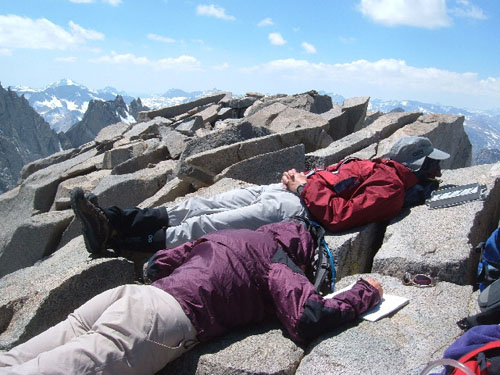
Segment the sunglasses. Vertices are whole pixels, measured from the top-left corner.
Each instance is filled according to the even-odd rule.
[[[433,279],[429,276],[422,274],[418,274],[414,276],[407,272],[404,276],[403,279],[403,283],[404,285],[421,287],[430,287],[434,286],[434,284]]]

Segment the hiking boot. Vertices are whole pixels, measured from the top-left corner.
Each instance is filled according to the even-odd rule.
[[[98,203],[94,194],[86,196],[81,188],[74,188],[71,192],[71,206],[77,218],[80,222],[82,226],[82,230],[86,247],[89,253],[96,254],[103,252],[107,249],[107,244],[111,234],[111,230],[108,218],[101,208],[92,202]]]

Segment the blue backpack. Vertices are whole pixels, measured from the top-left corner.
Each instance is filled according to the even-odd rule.
[[[478,247],[481,252],[477,273],[477,279],[480,291],[482,291],[488,286],[498,279],[500,278],[500,252],[498,239],[499,231],[498,227],[490,236],[485,243],[478,244]]]

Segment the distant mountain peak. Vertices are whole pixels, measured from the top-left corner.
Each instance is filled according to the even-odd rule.
[[[75,82],[70,79],[62,78],[64,79],[61,79],[48,85],[47,88],[51,88],[65,86],[71,86],[84,87],[84,86]]]

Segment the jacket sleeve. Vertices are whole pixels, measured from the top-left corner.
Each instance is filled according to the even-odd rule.
[[[337,232],[349,229],[369,223],[392,219],[399,213],[403,205],[405,197],[405,188],[402,181],[382,172],[375,172],[358,186],[352,195],[347,199],[341,196],[335,191],[335,187],[330,185],[321,175],[310,178],[302,191],[301,198],[314,218],[330,231]]]
[[[361,314],[370,309],[380,302],[380,295],[378,290],[365,281],[361,279],[348,291],[341,293],[330,299],[324,299],[314,291],[314,286],[310,283],[305,275],[293,270],[285,264],[272,262],[268,281],[277,316],[280,321],[294,340],[300,342],[308,341],[332,329],[355,319]]]
[[[194,241],[192,242],[188,242],[175,248],[157,251],[148,261],[146,273],[150,281],[154,281],[170,275],[176,268],[183,264],[191,250],[198,241]]]

